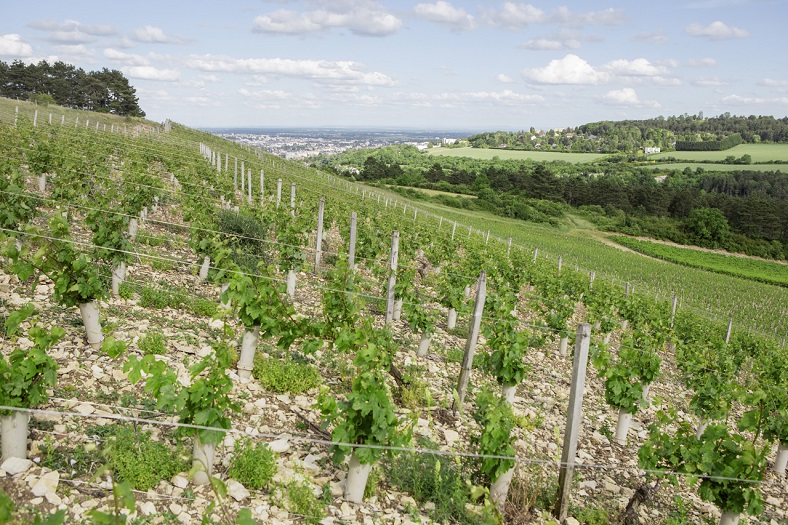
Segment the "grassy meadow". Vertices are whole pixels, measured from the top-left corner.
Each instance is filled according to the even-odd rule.
[[[429,155],[466,157],[475,159],[490,160],[497,157],[503,160],[530,160],[541,162],[562,161],[574,164],[588,162],[592,162],[606,156],[606,154],[586,153],[567,153],[547,151],[531,151],[500,149],[489,149],[465,147],[463,148],[433,148],[426,150]]]
[[[681,151],[665,152],[648,156],[649,159],[674,158],[681,160],[694,161],[723,161],[726,157],[733,156],[737,158],[747,154],[752,157],[752,162],[784,161],[788,165],[788,144],[740,144],[730,149],[722,151]]]

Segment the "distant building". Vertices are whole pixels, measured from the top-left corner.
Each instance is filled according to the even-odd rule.
[[[454,144],[458,141],[457,140],[456,138],[443,138],[443,144]]]
[[[660,153],[661,149],[662,148],[656,147],[645,147],[644,150],[644,154],[648,155],[651,154]]]

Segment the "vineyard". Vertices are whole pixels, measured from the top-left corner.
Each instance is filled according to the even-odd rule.
[[[788,353],[771,328],[785,324],[777,294],[770,323],[755,330],[739,329],[696,308],[683,308],[677,296],[659,296],[571,263],[502,230],[480,230],[453,216],[168,121],[162,125],[79,112],[51,114],[45,109],[25,106],[0,112],[0,349],[0,523],[347,523],[628,523],[784,523],[788,518],[785,471],[788,455]]]
[[[780,263],[721,254],[704,252],[690,248],[685,248],[631,238],[623,236],[610,236],[611,240],[638,252],[651,256],[691,267],[699,268],[711,271],[780,286],[788,286],[788,266]]]

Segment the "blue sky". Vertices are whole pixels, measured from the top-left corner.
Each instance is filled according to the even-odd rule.
[[[8,2],[0,20],[0,61],[63,60],[88,70],[104,68],[120,69],[137,89],[141,106],[152,120],[170,119],[193,127],[244,126],[357,126],[487,130],[568,127],[592,121],[704,113],[707,117],[720,114],[786,116],[788,112],[788,56],[785,52],[786,0],[703,0],[647,2],[530,2],[491,0],[462,1],[358,0],[185,1],[181,0],[123,2],[42,0],[34,4]]]

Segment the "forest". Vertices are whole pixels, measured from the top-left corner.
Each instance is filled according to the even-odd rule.
[[[145,117],[145,112],[140,108],[136,91],[121,71],[104,68],[99,71],[86,71],[58,60],[51,64],[44,60],[34,64],[26,64],[18,59],[10,63],[0,62],[0,96],[15,99],[30,100],[40,105],[55,104],[65,107],[132,117]]]

